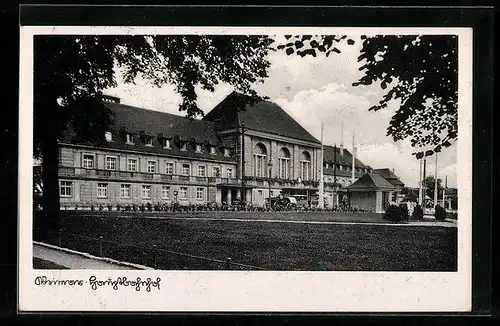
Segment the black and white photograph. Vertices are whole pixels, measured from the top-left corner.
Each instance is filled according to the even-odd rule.
[[[49,291],[69,291],[74,296],[79,287],[120,297],[155,292],[168,293],[159,300],[176,301],[168,288],[175,278],[205,275],[209,280],[223,274],[219,282],[246,289],[229,297],[240,303],[253,293],[242,278],[249,277],[272,294],[273,286],[261,282],[269,275],[275,290],[287,288],[277,278],[300,282],[310,275],[360,278],[364,274],[370,286],[394,285],[389,278],[403,277],[399,284],[433,292],[419,277],[448,284],[441,277],[458,282],[458,275],[466,274],[462,287],[467,290],[470,265],[470,150],[470,86],[468,66],[471,36],[466,29],[284,28],[229,28],[111,29],[60,28],[29,32],[25,65],[33,71],[25,100],[28,134],[26,152],[25,189],[31,188],[31,208],[26,208],[21,240],[32,286]],[[188,295],[214,296],[214,286],[197,279]],[[320,290],[326,281],[317,282],[303,291],[310,294]],[[264,303],[249,304],[242,309],[264,309]],[[90,310],[89,299],[72,309]],[[436,299],[449,298],[449,294],[435,294]],[[338,291],[355,293],[360,290],[346,288]],[[343,283],[340,278],[325,288]],[[383,277],[370,282],[368,275]],[[43,302],[42,293],[33,296]],[[282,309],[298,309],[293,304]],[[132,285],[137,291],[124,289]]]

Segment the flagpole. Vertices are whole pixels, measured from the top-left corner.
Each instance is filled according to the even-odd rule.
[[[353,148],[352,157],[352,165],[351,184],[355,182],[355,154],[356,156],[355,150],[356,152],[355,145],[355,131],[353,131],[352,144]]]
[[[323,161],[324,152],[323,137],[324,125],[322,121],[321,124],[321,144],[320,165],[320,172],[319,189],[319,193],[318,208],[323,209],[324,207],[324,184],[323,171],[324,159]]]
[[[445,206],[445,194],[447,187],[447,174],[445,177],[445,186],[443,190],[442,201],[442,205],[444,209]]]
[[[422,158],[420,158],[419,161],[419,190],[418,195],[419,193],[418,202],[418,203],[421,207],[422,203]]]
[[[423,207],[425,207],[426,201],[426,195],[427,197],[426,190],[427,190],[426,183],[426,167],[427,163],[426,156],[424,156],[423,159],[423,167],[422,186],[422,193],[423,203]]]
[[[434,194],[434,206],[437,206],[438,204],[438,154],[436,151],[435,156],[435,177]]]

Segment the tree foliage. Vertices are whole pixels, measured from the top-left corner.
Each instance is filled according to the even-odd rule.
[[[73,125],[76,136],[80,141],[99,141],[107,127],[112,121],[110,113],[102,103],[101,96],[104,89],[117,86],[117,66],[123,75],[125,83],[133,83],[139,75],[158,87],[168,83],[174,86],[182,99],[179,109],[189,117],[194,117],[203,113],[196,104],[197,97],[196,86],[212,92],[218,83],[225,83],[234,86],[236,90],[249,95],[255,100],[262,99],[251,88],[252,83],[263,82],[270,64],[267,58],[273,40],[266,36],[251,35],[214,36],[208,35],[154,35],[148,36],[120,35],[66,35],[62,36],[34,36],[34,157],[42,159],[43,169],[42,179],[44,187],[43,204],[45,217],[42,228],[48,230],[58,227],[59,200],[58,185],[58,140],[69,124]]]
[[[187,116],[192,117],[203,114],[196,104],[196,85],[211,92],[218,83],[232,84],[238,91],[260,98],[250,87],[254,82],[263,82],[270,64],[267,58],[273,40],[266,36],[235,35],[231,36],[189,35],[158,35],[144,36],[122,35],[96,35],[92,36],[35,36],[35,137],[38,141],[35,145],[35,157],[41,156],[40,150],[43,140],[42,134],[47,132],[48,127],[56,133],[63,130],[68,121],[76,119],[81,126],[98,123],[105,124],[109,122],[101,112],[105,108],[93,99],[98,99],[104,89],[117,85],[115,65],[122,71],[125,83],[133,83],[138,76],[142,77],[159,87],[167,83],[173,85],[182,98],[179,110],[185,112]],[[68,109],[76,106],[88,108],[86,113]]]
[[[412,147],[428,149],[414,152],[417,158],[430,155],[450,146],[457,139],[458,117],[458,42],[457,36],[435,35],[376,35],[371,37],[361,36],[362,44],[358,61],[360,65],[359,70],[365,73],[358,81],[353,83],[354,86],[378,84],[386,92],[376,105],[368,109],[375,111],[386,108],[390,101],[399,100],[401,104],[390,121],[386,134],[392,137],[394,141],[409,139]],[[339,53],[338,44],[343,41],[352,46],[356,42],[344,35],[286,35],[287,42],[276,46],[289,55],[298,55],[303,57],[309,55],[316,56],[322,52],[328,57],[332,52]]]
[[[429,175],[425,178],[423,183],[426,189],[426,195],[433,199],[434,198],[435,184],[435,178],[433,175]],[[443,189],[442,181],[443,180],[439,178],[437,179],[438,193],[438,197],[441,198]]]

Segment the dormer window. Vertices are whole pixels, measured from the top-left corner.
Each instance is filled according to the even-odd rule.
[[[171,140],[169,139],[163,139],[163,148],[166,149],[171,149]]]
[[[182,142],[180,148],[181,151],[187,151],[187,144],[186,142]]]
[[[202,151],[202,146],[200,144],[196,144],[195,149],[197,153],[201,153]]]
[[[146,136],[145,141],[145,146],[148,146],[152,147],[153,145],[153,138],[148,136]]]
[[[230,156],[230,152],[229,149],[225,148],[227,149],[224,149],[224,156],[229,157]]]
[[[210,154],[215,155],[216,153],[216,148],[213,146],[211,146],[210,149]]]
[[[106,141],[111,142],[113,141],[112,137],[112,133],[110,131],[106,131],[105,133],[105,137]]]
[[[126,143],[129,144],[134,144],[134,138],[132,134],[128,133],[126,135]]]

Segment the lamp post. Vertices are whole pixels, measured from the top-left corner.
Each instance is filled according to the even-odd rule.
[[[244,134],[245,130],[244,125],[243,123],[240,123],[241,131],[241,196],[240,201],[242,208],[246,206],[246,198],[245,179],[245,160],[244,139],[245,135]]]
[[[273,165],[270,159],[268,163],[269,170],[269,174],[268,185],[269,189],[268,196],[268,210],[270,210],[271,206],[271,177],[272,167]]]

